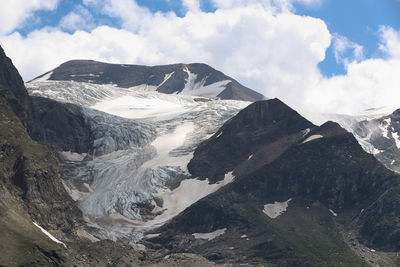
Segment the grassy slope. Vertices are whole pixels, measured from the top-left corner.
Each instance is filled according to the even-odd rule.
[[[60,245],[52,241],[37,228],[28,217],[21,208],[16,205],[9,204],[8,207],[1,207],[0,220],[0,234],[1,238],[0,247],[0,265],[9,266],[19,266],[23,265],[36,266],[52,266],[69,265],[67,258],[65,249]]]

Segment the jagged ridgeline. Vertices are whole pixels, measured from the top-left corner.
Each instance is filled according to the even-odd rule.
[[[0,266],[216,266],[220,264],[254,266],[399,266],[400,262],[396,254],[400,249],[400,197],[399,176],[386,168],[372,155],[365,152],[351,133],[331,121],[317,127],[278,99],[262,100],[263,96],[241,85],[235,80],[204,64],[181,64],[152,67],[103,63],[92,61],[70,61],[28,83],[28,91],[14,66],[1,49],[0,59]],[[392,132],[393,125],[386,134],[396,139]],[[360,125],[359,134],[364,132]]]

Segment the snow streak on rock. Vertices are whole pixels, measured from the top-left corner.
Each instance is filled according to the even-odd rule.
[[[195,233],[191,234],[196,238],[194,239],[205,239],[209,241],[210,241],[221,235],[223,235],[227,229],[225,228],[221,229],[219,229],[213,232],[207,233]]]

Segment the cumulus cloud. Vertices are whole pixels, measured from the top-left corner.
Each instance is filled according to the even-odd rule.
[[[330,33],[324,21],[316,18],[295,15],[290,6],[296,1],[311,5],[320,3],[314,0],[213,0],[217,10],[209,13],[201,11],[198,0],[181,0],[188,11],[182,18],[172,12],[164,13],[158,12],[154,13],[132,0],[84,0],[83,4],[88,8],[95,6],[99,12],[120,21],[121,28],[101,26],[84,31],[78,29],[83,27],[79,19],[71,19],[72,23],[61,23],[62,27],[77,31],[68,34],[60,28],[44,28],[33,32],[24,37],[17,33],[1,36],[0,40],[8,55],[12,58],[26,81],[49,70],[70,59],[91,59],[109,62],[152,65],[176,63],[204,62],[222,71],[247,86],[262,93],[268,97],[278,97],[293,107],[306,113],[327,112],[353,113],[363,109],[393,104],[400,106],[400,96],[397,92],[400,87],[400,77],[396,72],[400,66],[400,32],[388,27],[382,27],[380,31],[380,49],[386,57],[378,59],[364,59],[361,46],[342,36]],[[317,65],[324,60],[326,51],[332,43],[335,49],[337,60],[346,66],[347,74],[328,78],[322,76]]]
[[[61,19],[60,23],[60,27],[63,29],[71,31],[80,30],[89,30],[94,28],[95,26],[94,20],[92,15],[91,14],[87,9],[80,5],[78,5],[75,9],[75,10],[69,13]]]
[[[58,4],[58,0],[36,0],[32,1],[20,0],[0,0],[0,34],[6,34],[11,32],[25,23],[27,19],[33,15],[35,11],[42,10],[54,10]]]
[[[182,3],[185,8],[189,11],[194,12],[199,12],[200,10],[200,1],[198,0],[182,0]]]
[[[269,8],[278,9],[281,11],[285,11],[293,9],[293,4],[298,3],[305,5],[312,6],[317,6],[321,4],[322,0],[212,0],[213,3],[215,7],[220,8],[225,8],[240,7],[249,5],[257,3]]]
[[[346,66],[351,62],[355,60],[356,61],[360,61],[364,59],[364,57],[363,46],[351,41],[347,38],[338,34],[334,34],[333,37],[333,45],[336,62],[340,64],[344,64]],[[350,50],[351,56],[346,55]]]

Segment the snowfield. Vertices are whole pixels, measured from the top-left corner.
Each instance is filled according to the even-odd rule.
[[[81,106],[93,136],[93,144],[89,153],[79,154],[69,151],[60,152],[63,183],[72,197],[77,200],[86,220],[95,230],[92,234],[98,238],[108,238],[114,240],[124,240],[132,244],[143,238],[146,232],[162,225],[197,201],[233,181],[234,177],[231,172],[227,173],[224,180],[210,185],[208,180],[199,180],[188,173],[187,166],[198,144],[213,135],[229,119],[251,103],[250,102],[229,100],[219,100],[181,94],[177,95],[162,94],[145,85],[132,88],[121,88],[110,85],[100,85],[67,81],[40,81],[25,84],[30,94]],[[196,85],[193,92],[201,87]]]
[[[321,135],[313,135],[309,137],[301,143],[304,143],[302,144],[318,139],[323,138],[323,136]]]
[[[195,239],[205,239],[209,241],[213,240],[214,239],[219,236],[223,235],[227,229],[225,228],[221,229],[219,229],[213,232],[207,233],[195,233],[191,234],[193,235]]]
[[[283,202],[279,202],[275,201],[274,203],[270,204],[265,204],[264,207],[263,212],[269,217],[273,219],[274,219],[281,215],[287,210],[289,203],[292,199],[288,199],[287,201]]]

